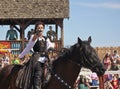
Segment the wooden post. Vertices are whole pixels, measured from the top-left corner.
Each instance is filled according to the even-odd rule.
[[[98,89],[104,89],[104,76],[105,75],[99,77],[99,86],[100,88]]]
[[[55,25],[56,33],[56,40],[58,40],[58,25]]]
[[[20,26],[20,40],[22,41],[21,46],[21,52],[23,50],[25,46],[23,45],[25,44],[24,37],[25,39],[24,34],[24,25],[22,23]]]
[[[61,28],[61,43],[63,49],[64,46],[64,34],[63,25]]]

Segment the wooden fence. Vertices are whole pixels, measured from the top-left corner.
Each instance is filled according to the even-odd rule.
[[[101,60],[102,60],[106,53],[108,52],[112,54],[113,54],[114,50],[116,50],[120,56],[120,47],[96,47],[95,49],[97,53]]]

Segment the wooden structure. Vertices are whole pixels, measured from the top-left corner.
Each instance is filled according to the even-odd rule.
[[[46,24],[48,25],[51,24],[55,25],[56,33],[57,35],[58,33],[58,27],[60,27],[61,35],[61,39],[59,40],[57,39],[56,43],[58,40],[61,43],[61,49],[64,45],[64,30],[63,22],[64,18],[69,18],[69,0],[0,0],[0,25],[8,25],[12,24],[20,34],[20,40],[22,45],[21,46],[21,50],[23,50],[25,45],[24,34],[25,34],[25,30],[29,25],[33,25],[38,21],[42,21]],[[17,25],[19,26],[16,26]]]
[[[109,53],[113,54],[113,51],[116,50],[120,56],[120,47],[97,47],[95,48],[97,53],[101,60],[104,58],[105,54],[109,52]]]

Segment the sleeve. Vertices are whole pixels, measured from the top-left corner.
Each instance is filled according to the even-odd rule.
[[[31,38],[28,43],[27,47],[22,51],[23,52],[19,54],[18,58],[23,58],[29,51],[30,53],[31,47],[32,49],[35,44],[37,40],[37,39],[34,41],[32,40],[33,36],[31,36]]]
[[[47,51],[49,48],[54,48],[55,46],[55,44],[50,41],[51,40],[47,38],[46,42],[47,44],[46,43],[47,47]]]

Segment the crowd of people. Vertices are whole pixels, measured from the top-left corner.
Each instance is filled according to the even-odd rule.
[[[97,76],[98,75],[94,75],[96,74],[94,73],[90,74],[89,76],[87,75],[80,75],[76,83],[76,87],[75,85],[76,88],[74,89],[99,89],[99,80]],[[104,77],[104,82],[103,80],[104,84],[104,89],[120,89],[120,74],[105,74]]]
[[[118,74],[105,74],[104,77],[104,85],[105,89],[120,89],[120,75]]]
[[[96,73],[94,71],[93,73],[91,72],[88,74],[81,74],[79,75],[74,87],[76,88],[74,89],[93,89],[91,88],[96,89],[99,87],[99,79]]]
[[[109,53],[106,53],[105,57],[103,59],[103,63],[107,71],[112,70],[119,70],[120,68],[120,57],[117,52],[118,51],[114,50],[113,54],[108,52]]]
[[[23,64],[23,62],[27,60],[28,58],[29,60],[30,54],[26,55],[24,59],[26,60],[23,61],[19,59],[17,54],[13,54],[9,52],[7,53],[5,53],[1,55],[0,60],[0,67],[2,68],[8,65],[13,64],[13,65],[16,64]]]

